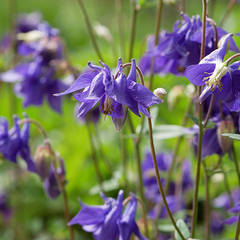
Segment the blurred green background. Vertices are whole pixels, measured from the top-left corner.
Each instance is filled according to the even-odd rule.
[[[66,167],[66,178],[68,182],[66,188],[69,199],[70,215],[74,216],[79,210],[78,197],[84,202],[91,204],[103,204],[98,193],[91,194],[90,189],[97,184],[90,151],[89,138],[86,127],[82,124],[78,123],[74,116],[75,100],[69,97],[65,97],[63,103],[63,114],[60,115],[50,109],[47,103],[40,107],[31,106],[26,109],[23,108],[21,99],[14,98],[12,91],[12,85],[2,84],[0,88],[0,116],[5,116],[10,122],[13,111],[20,116],[25,111],[30,118],[38,119],[47,131],[55,151],[58,151],[65,161]],[[46,197],[42,188],[42,184],[38,176],[20,169],[19,167],[6,161],[0,161],[0,190],[7,190],[13,212],[12,221],[6,226],[0,223],[0,239],[7,240],[22,240],[35,239],[39,240],[58,239],[69,239],[64,216],[63,200],[61,195],[56,200],[51,200]],[[60,34],[65,40],[69,53],[71,63],[81,69],[90,61],[96,62],[99,60],[94,51],[88,37],[82,14],[76,0],[10,0],[0,0],[0,37],[9,29],[9,6],[15,3],[16,13],[29,13],[35,11],[41,11],[44,20],[60,30]],[[98,128],[103,147],[103,151],[114,167],[115,175],[118,180],[116,188],[106,194],[115,197],[120,188],[125,188],[122,175],[127,175],[129,185],[125,195],[130,191],[137,192],[136,185],[136,167],[134,159],[134,153],[131,139],[126,139],[128,154],[127,158],[128,172],[122,174],[120,145],[121,133],[116,133],[110,118],[105,121],[101,118]],[[97,22],[109,28],[116,45],[117,52],[113,53],[107,41],[99,37],[97,38],[104,60],[110,67],[114,67],[120,54],[115,0],[89,0],[84,2],[86,9],[93,24]],[[133,57],[138,60],[144,51],[143,45],[145,36],[154,33],[156,7],[142,8],[137,14],[135,43]],[[169,109],[166,101],[158,107],[157,124],[180,124],[189,98],[185,96],[180,101],[177,107],[173,111]],[[180,18],[179,12],[172,6],[164,5],[161,28],[171,31],[174,22]],[[177,78],[173,76],[162,77],[156,76],[154,82],[154,88],[163,87],[168,91],[175,85],[187,85],[188,81],[184,78]],[[128,55],[129,43],[130,15],[130,0],[123,0],[126,55]],[[228,32],[239,32],[239,22],[238,18],[240,7],[238,4],[232,12],[224,27]],[[217,1],[213,10],[213,18],[218,23],[221,19],[229,1]],[[202,1],[192,0],[186,0],[187,15],[201,14],[201,7]],[[42,138],[35,126],[31,126],[31,137],[30,142],[33,155],[37,145],[42,144]],[[171,151],[176,138],[164,141],[156,141],[156,151]],[[194,156],[187,139],[182,145],[180,153],[181,157],[193,159]],[[82,231],[80,226],[74,226],[76,239],[92,239],[91,235]],[[218,196],[224,187],[219,182],[217,189],[214,185],[210,190],[212,198]],[[105,180],[111,178],[99,155],[101,169]],[[148,140],[143,140],[141,147],[141,153],[143,159],[145,151],[149,150]],[[235,228],[230,227],[226,234],[231,240]],[[3,57],[0,59],[0,70],[4,71]],[[140,122],[139,118],[134,117],[134,123],[136,127]],[[204,189],[203,186],[200,190],[200,198],[204,198]],[[235,166],[226,159],[229,170]],[[231,182],[232,186],[236,186],[236,178],[232,178]],[[13,110],[12,102],[16,102],[16,109]],[[217,160],[217,156],[212,156],[213,161]],[[193,126],[190,120],[189,127]]]

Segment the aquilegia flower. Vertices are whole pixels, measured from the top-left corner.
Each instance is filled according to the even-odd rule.
[[[140,116],[139,112],[141,112],[148,117],[152,117],[148,114],[147,108],[155,104],[162,103],[163,101],[157,97],[149,90],[144,86],[136,82],[136,68],[135,61],[133,58],[131,70],[127,78],[123,72],[123,69],[121,65],[121,59],[119,59],[118,64],[119,73],[116,79],[112,76],[108,66],[100,61],[103,68],[88,63],[89,67],[97,70],[99,72],[88,72],[80,76],[72,86],[63,93],[55,94],[55,96],[59,96],[78,91],[83,89],[83,91],[74,95],[75,99],[82,103],[81,104],[78,111],[78,116],[83,116],[98,103],[100,102],[99,110],[104,114],[110,116],[115,119],[118,118],[126,118],[125,106],[129,108],[132,112],[138,116]]]
[[[190,18],[186,15],[182,13],[181,15],[183,19],[183,22],[177,21],[174,23],[172,34],[165,31],[162,31],[159,36],[159,40],[158,44],[154,48],[154,38],[150,35],[148,42],[148,50],[146,54],[140,59],[139,66],[144,74],[148,74],[151,69],[151,65],[152,57],[155,57],[154,66],[154,72],[162,74],[171,73],[177,75],[181,75],[188,66],[199,63],[200,55],[200,49],[202,30],[202,23],[199,15]],[[205,48],[206,54],[210,54],[211,52],[215,50],[215,43],[214,28],[211,24],[207,22],[206,27],[206,50]],[[234,39],[230,39],[230,44],[229,49],[236,52],[239,52],[239,50],[233,40]],[[218,39],[222,38],[222,37],[228,33],[221,28],[217,28]]]
[[[19,119],[17,116],[14,116],[14,125],[9,131],[8,128],[8,121],[4,117],[0,117],[0,154],[6,159],[14,163],[17,163],[17,156],[21,156],[25,161],[27,163],[27,167],[29,171],[36,172],[36,169],[33,161],[30,154],[30,150],[28,145],[29,133],[29,123],[24,123],[22,128],[21,130],[18,123]]]
[[[77,224],[82,225],[83,229],[88,232],[92,232],[95,240],[115,239],[124,240],[129,240],[132,233],[133,233],[141,240],[146,240],[148,239],[141,234],[135,221],[135,217],[137,206],[137,200],[133,193],[131,195],[131,199],[127,205],[125,209],[123,215],[122,213],[123,205],[122,207],[123,199],[123,192],[121,189],[118,194],[117,200],[111,198],[107,198],[102,192],[101,196],[105,202],[105,204],[100,206],[90,206],[80,202],[82,208],[79,212],[67,225],[72,225]]]
[[[198,86],[202,86],[205,85],[203,90],[199,98],[199,101],[202,102],[210,95],[214,93],[218,98],[224,102],[230,102],[236,99],[240,86],[239,78],[240,70],[237,70],[240,64],[240,60],[228,66],[227,62],[222,62],[225,55],[228,41],[232,36],[232,34],[227,34],[224,38],[220,47],[216,50],[202,59],[198,65],[194,65],[190,66],[186,69],[185,74],[189,81]]]

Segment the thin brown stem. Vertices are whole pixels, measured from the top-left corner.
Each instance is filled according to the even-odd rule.
[[[196,178],[194,190],[193,209],[192,226],[191,233],[191,237],[195,239],[195,232],[197,220],[198,210],[198,194],[200,178],[201,163],[202,151],[203,128],[202,123],[202,108],[200,102],[198,105],[199,116],[198,114],[199,129],[198,148],[197,157],[197,161]],[[201,49],[200,60],[204,58],[205,54],[205,41],[206,27],[207,7],[207,0],[202,0],[203,5],[202,22],[202,40]],[[201,92],[201,86],[199,86],[198,89],[198,95],[200,98]]]
[[[186,240],[185,239],[181,232],[177,226],[175,221],[169,208],[162,185],[160,175],[158,168],[156,157],[154,143],[153,138],[152,125],[151,120],[152,119],[148,118],[148,122],[149,132],[150,143],[152,155],[155,171],[156,176],[159,188],[164,205],[165,206],[169,217],[175,229],[178,233],[182,240]],[[150,110],[148,110],[149,112],[150,114]]]
[[[21,120],[17,123],[20,125],[24,124],[25,123],[31,123],[37,126],[40,132],[43,136],[44,139],[48,139],[47,133],[46,132],[42,125],[37,121],[33,119],[27,118]]]
[[[238,57],[240,57],[240,53],[237,53],[235,54],[228,59],[227,59],[225,63],[228,65],[229,65],[231,61]]]
[[[68,205],[67,195],[65,189],[65,179],[60,177],[60,176],[57,171],[57,163],[55,158],[54,162],[53,167],[54,165],[54,173],[56,177],[61,194],[62,193],[64,201],[64,209],[66,222],[69,223],[71,219],[70,216]],[[72,226],[67,225],[69,226],[68,227],[70,235],[70,239],[73,240],[74,240],[74,235]],[[56,155],[56,157],[58,161],[58,157]]]
[[[235,240],[238,240],[239,239],[240,229],[240,213],[239,213],[238,217],[237,230],[236,228]]]
[[[215,96],[213,93],[211,99],[210,103],[206,117],[203,125],[203,130],[205,128],[208,122],[211,115],[214,102],[215,98]]]

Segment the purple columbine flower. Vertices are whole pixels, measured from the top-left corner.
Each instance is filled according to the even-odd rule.
[[[17,157],[18,155],[22,157],[25,161],[27,163],[27,167],[29,171],[36,172],[36,169],[31,157],[30,152],[29,145],[28,147],[29,131],[29,123],[24,123],[22,128],[20,131],[20,128],[18,124],[19,118],[16,116],[14,116],[14,125],[9,131],[8,128],[8,122],[4,117],[0,117],[0,152],[3,156],[6,159],[12,162],[17,163]]]
[[[223,230],[224,232],[224,228],[223,219],[224,221],[222,214],[220,212],[213,210],[212,212],[211,210],[210,219],[210,227],[211,231],[214,235],[218,235],[222,234]]]
[[[224,102],[230,102],[236,99],[237,94],[240,87],[239,77],[240,71],[238,68],[240,64],[240,61],[234,63],[228,66],[227,62],[222,62],[225,55],[228,41],[232,36],[232,34],[227,34],[224,38],[220,47],[216,50],[202,59],[198,65],[194,65],[190,66],[186,69],[185,74],[189,81],[198,86],[205,86],[199,98],[199,101],[202,102],[210,95],[214,93],[216,96]]]
[[[91,68],[95,69],[99,72],[89,72],[80,76],[72,86],[63,93],[55,94],[55,96],[59,96],[78,91],[83,89],[83,91],[74,95],[75,99],[82,102],[78,111],[78,117],[83,116],[99,102],[100,102],[99,108],[102,113],[110,116],[114,119],[126,119],[126,115],[125,106],[129,108],[132,112],[138,116],[140,116],[139,112],[141,112],[150,118],[147,108],[155,104],[162,103],[163,101],[157,97],[143,85],[136,83],[136,67],[134,58],[132,61],[132,67],[128,77],[125,76],[121,64],[121,58],[118,63],[119,74],[115,80],[112,76],[108,66],[100,61],[103,67],[95,66],[90,63],[88,64]]]
[[[115,239],[118,238],[121,240],[129,240],[132,232],[141,240],[146,240],[147,238],[141,235],[139,231],[138,227],[135,221],[135,216],[137,205],[137,201],[134,195],[132,193],[132,197],[125,210],[123,214],[122,213],[123,205],[122,207],[123,197],[123,191],[121,190],[118,194],[117,200],[112,198],[108,198],[102,193],[101,196],[104,200],[106,204],[99,206],[90,206],[80,202],[82,208],[79,212],[67,225],[72,225],[77,224],[82,225],[83,229],[88,232],[92,232],[95,240]]]
[[[28,63],[20,64],[13,69],[1,74],[1,80],[7,82],[17,82],[14,88],[15,93],[20,97],[24,98],[24,104],[23,102],[24,107],[28,107],[30,105],[42,105],[43,101],[46,96],[50,105],[54,110],[61,113],[61,98],[54,98],[53,94],[66,88],[66,85],[59,80],[55,75],[56,71],[54,67],[47,64],[45,59],[41,56],[37,56],[33,61]],[[49,64],[49,59],[47,61]]]

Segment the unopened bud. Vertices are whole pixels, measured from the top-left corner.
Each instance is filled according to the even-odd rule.
[[[163,100],[165,97],[167,93],[165,89],[163,88],[158,88],[153,91],[154,95],[155,95],[159,98]]]
[[[170,91],[168,95],[168,99],[167,99],[169,106],[170,109],[173,109],[178,103],[184,94],[184,90],[183,86],[179,86],[177,85],[173,87]]]
[[[228,118],[226,120],[221,122],[217,130],[217,136],[219,144],[223,152],[224,153],[225,153],[230,150],[231,146],[232,146],[233,140],[230,138],[226,136],[222,136],[222,134],[227,133],[234,133],[234,124],[232,120]]]
[[[37,147],[34,158],[37,171],[37,172],[43,182],[48,175],[49,173],[50,164],[54,161],[55,155],[51,148],[52,147],[48,144],[44,144]]]

